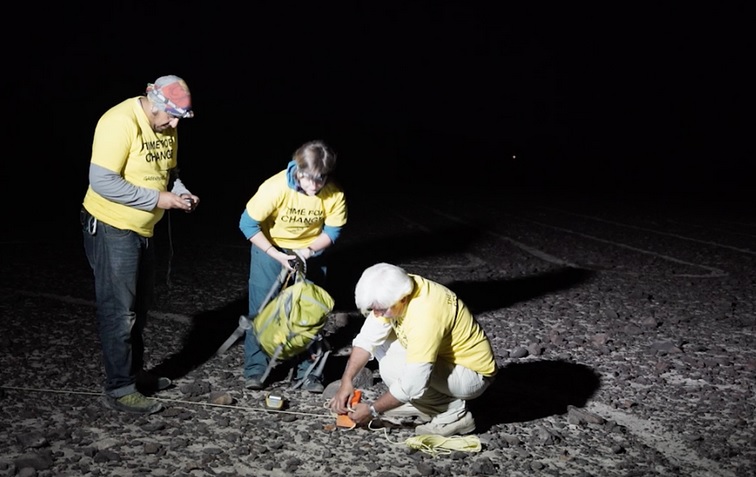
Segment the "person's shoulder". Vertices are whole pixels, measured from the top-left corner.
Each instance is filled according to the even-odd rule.
[[[273,190],[284,190],[288,187],[287,184],[286,171],[284,170],[276,173],[266,179],[260,184],[259,189],[268,191]]]
[[[106,133],[107,134],[117,134],[121,133],[131,135],[139,128],[137,115],[135,109],[136,98],[130,98],[113,106],[100,116],[97,122],[96,129],[98,134]]]
[[[128,98],[114,105],[107,109],[103,115],[128,115],[133,116],[138,103],[137,101],[138,97],[131,97],[133,98]]]
[[[408,273],[408,276],[414,281],[415,285],[415,290],[416,294],[424,295],[430,293],[431,291],[436,292],[453,293],[449,288],[442,284],[438,282],[422,276],[415,274]]]
[[[100,119],[101,122],[109,122],[118,121],[122,122],[129,121],[136,121],[136,114],[135,110],[136,106],[136,97],[127,99],[111,107],[103,113]]]
[[[281,182],[286,183],[287,181],[287,172],[286,170],[282,170],[278,172],[269,177],[265,182],[268,183],[277,183]]]

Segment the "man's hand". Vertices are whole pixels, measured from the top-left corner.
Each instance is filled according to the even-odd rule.
[[[287,254],[281,251],[274,247],[269,249],[268,254],[269,256],[279,262],[286,270],[293,271],[294,269],[291,262],[297,259],[297,256],[293,254]]]
[[[352,412],[347,413],[348,417],[354,421],[358,426],[367,426],[373,418],[372,413],[370,409],[369,404],[365,403],[358,403],[354,408]]]
[[[354,388],[351,381],[342,380],[341,384],[335,395],[331,399],[329,405],[330,409],[337,414],[345,414],[350,411],[348,404],[350,401],[354,392]]]
[[[198,196],[191,194],[182,194],[180,196],[189,207],[188,209],[183,209],[188,213],[193,212],[198,206],[200,200]]]
[[[197,206],[199,202],[199,197],[189,194],[183,194],[180,196],[171,192],[164,191],[159,193],[159,197],[157,207],[163,209],[180,209],[189,212],[193,211]]]

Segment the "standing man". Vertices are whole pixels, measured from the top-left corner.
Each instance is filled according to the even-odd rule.
[[[433,434],[444,436],[472,433],[475,429],[475,421],[466,407],[466,401],[480,396],[493,381],[497,368],[491,345],[483,330],[464,303],[451,291],[442,285],[419,276],[406,273],[402,268],[386,263],[379,263],[366,269],[356,285],[354,302],[367,318],[353,342],[353,348],[340,382],[340,386],[330,403],[330,409],[338,414],[346,414],[360,426],[386,413],[386,417],[413,415],[430,421],[415,428],[416,435]],[[354,390],[353,379],[372,358],[378,359],[381,378],[389,389],[373,403],[359,403],[352,409],[347,407]]]
[[[149,308],[152,304],[155,281],[154,228],[167,209],[178,209],[191,213],[199,203],[199,199],[184,186],[177,175],[177,129],[180,119],[193,117],[190,92],[185,80],[168,74],[147,85],[146,95],[129,98],[106,111],[99,120],[95,129],[89,173],[89,186],[83,201],[81,216],[85,252],[94,274],[96,298],[96,312],[105,376],[103,403],[112,409],[139,414],[151,414],[162,409],[161,403],[144,396],[171,386],[170,378],[150,376],[144,369],[144,343],[142,335]]]

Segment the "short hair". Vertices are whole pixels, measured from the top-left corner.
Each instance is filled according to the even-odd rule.
[[[324,142],[320,140],[314,140],[306,143],[299,147],[292,156],[297,166],[298,171],[304,173],[314,176],[326,176],[334,170],[336,163],[336,155],[332,149]]]
[[[370,309],[376,308],[381,309],[388,309],[413,291],[415,283],[403,268],[387,263],[378,263],[364,270],[355,288],[355,303],[363,314],[368,314]]]

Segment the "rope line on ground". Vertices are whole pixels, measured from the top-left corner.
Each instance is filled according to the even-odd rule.
[[[269,413],[289,414],[322,418],[329,418],[331,417],[320,414],[292,411],[271,409],[263,407],[258,408],[249,406],[233,405],[204,402],[192,401],[178,399],[153,397],[150,398],[158,401],[182,404],[205,406],[232,409],[236,410],[259,411]],[[35,392],[61,394],[101,396],[103,392],[65,390],[6,386],[0,386],[0,389],[15,391]]]
[[[480,440],[475,436],[454,436],[445,438],[437,435],[423,435],[408,439],[403,442],[390,440],[388,427],[373,427],[373,420],[371,420],[366,427],[369,431],[383,431],[385,440],[392,445],[405,445],[435,457],[439,455],[449,454],[454,450],[458,450],[470,452],[480,452]],[[319,414],[270,409],[265,407],[257,408],[253,407],[192,401],[168,398],[156,398],[152,399],[164,402],[215,407],[237,410],[260,411],[267,413],[289,414],[309,417],[328,418],[332,419],[333,415],[326,416]],[[0,386],[3,390],[60,394],[98,396],[104,394],[100,392],[36,388],[8,386]],[[356,425],[348,430],[356,429]]]

